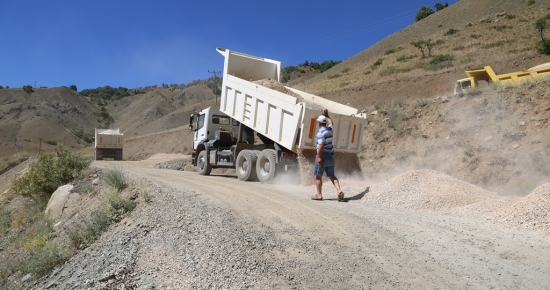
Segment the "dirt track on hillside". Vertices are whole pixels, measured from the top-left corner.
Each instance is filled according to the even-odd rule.
[[[369,194],[366,182],[341,181],[347,193],[347,202],[337,202],[331,187],[325,187],[325,200],[321,202],[311,201],[312,187],[262,184],[258,182],[243,182],[230,175],[200,176],[195,173],[152,168],[152,162],[117,162],[115,166],[125,171],[129,178],[141,180],[147,186],[153,201],[139,207],[120,223],[111,228],[100,240],[39,281],[36,288],[48,287],[60,289],[149,289],[153,287],[165,289],[321,289],[518,289],[542,289],[550,285],[550,236],[543,232],[513,229],[471,217],[456,216],[443,212],[397,209],[362,202],[362,198]],[[95,162],[94,167],[109,168],[113,166],[112,162]],[[351,190],[363,186],[363,190]]]

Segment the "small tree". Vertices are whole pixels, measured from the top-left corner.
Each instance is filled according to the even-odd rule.
[[[410,43],[412,45],[420,50],[422,55],[422,59],[426,57],[425,52],[426,48],[428,51],[428,56],[431,56],[431,54],[433,47],[436,44],[432,42],[431,43],[431,39],[426,40],[414,41]]]
[[[417,13],[415,18],[417,22],[425,18],[434,13],[435,13],[432,9],[426,6],[421,6],[420,10]]]
[[[23,86],[23,90],[28,93],[30,93],[34,92],[34,91],[31,85],[25,85],[27,86]]]
[[[544,36],[544,31],[549,27],[550,27],[547,21],[550,19],[550,14],[542,18],[538,19],[535,23],[535,28],[539,31],[541,40],[542,41],[538,43],[538,49],[539,53],[550,55],[550,40],[545,39]]]
[[[73,84],[74,85],[70,85],[69,89],[70,89],[76,92],[77,90],[77,86]]]
[[[439,11],[447,7],[448,7],[448,3],[446,2],[444,5],[438,2],[435,5],[436,10]]]

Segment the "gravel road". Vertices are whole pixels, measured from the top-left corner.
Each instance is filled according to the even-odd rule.
[[[550,284],[550,234],[543,232],[510,228],[473,217],[458,216],[443,212],[391,208],[362,201],[368,194],[368,182],[354,183],[365,190],[348,191],[347,202],[338,203],[328,183],[325,192],[325,202],[310,201],[313,188],[290,185],[274,185],[239,181],[233,176],[200,176],[195,173],[152,168],[151,164],[139,162],[116,162],[129,178],[138,179],[149,189],[153,201],[141,205],[121,222],[113,226],[95,244],[81,252],[37,282],[36,289],[336,289],[548,289]],[[94,162],[93,166],[109,168],[112,162]]]

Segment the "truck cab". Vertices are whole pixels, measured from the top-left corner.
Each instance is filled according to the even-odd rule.
[[[193,138],[193,149],[195,150],[200,147],[200,145],[209,140],[215,139],[216,135],[216,131],[225,131],[229,132],[232,138],[236,138],[239,127],[239,122],[222,113],[217,107],[209,107],[196,114],[192,114],[190,117],[190,129],[195,131]]]

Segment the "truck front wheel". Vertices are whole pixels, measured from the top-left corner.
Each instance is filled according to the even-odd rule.
[[[201,175],[208,175],[211,173],[212,167],[207,161],[207,158],[206,151],[204,150],[199,153],[197,160],[198,173]]]
[[[249,150],[242,150],[239,154],[236,160],[236,169],[237,175],[240,180],[248,181],[256,179],[256,165],[257,157],[255,153]]]
[[[276,151],[272,149],[266,149],[261,152],[258,158],[256,165],[256,171],[258,179],[263,183],[268,183],[272,181],[276,177],[277,173],[276,162]]]

